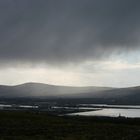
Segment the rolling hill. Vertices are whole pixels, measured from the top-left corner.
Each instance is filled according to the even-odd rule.
[[[45,98],[49,99],[51,98],[56,99],[54,98],[73,99],[97,99],[100,101],[112,102],[120,104],[126,103],[135,103],[140,104],[140,87],[119,88],[101,87],[90,86],[88,87],[79,87],[59,86],[51,85],[39,83],[26,83],[24,84],[13,86],[7,86],[1,85],[0,88],[0,97],[3,98]]]

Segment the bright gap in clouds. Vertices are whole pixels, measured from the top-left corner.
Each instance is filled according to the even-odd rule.
[[[0,27],[0,84],[7,84],[13,85],[26,82],[39,82],[51,84],[77,86],[105,86],[122,87],[140,85],[140,68],[139,64],[140,60],[140,13],[140,1],[136,0],[127,0],[127,2],[122,0],[45,0],[0,0],[0,20],[1,18]]]
[[[140,77],[140,68],[139,57],[134,57],[138,59],[137,60],[133,61],[133,55],[130,56],[122,59],[120,55],[119,57],[120,59],[116,58],[104,61],[88,61],[84,63],[82,63],[78,65],[74,65],[64,66],[60,68],[56,67],[46,66],[27,67],[21,67],[21,66],[13,68],[1,68],[0,71],[0,84],[13,85],[19,84],[27,82],[38,82],[56,85],[75,86],[99,86],[124,87],[135,86],[140,85],[140,81],[138,77]]]

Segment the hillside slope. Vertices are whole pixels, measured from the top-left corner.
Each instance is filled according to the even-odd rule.
[[[17,98],[19,97],[30,98],[28,97],[33,98],[47,98],[47,99],[51,98],[55,99],[56,98],[71,99],[69,98],[76,99],[98,99],[103,102],[104,101],[118,103],[138,103],[136,104],[140,103],[140,87],[121,88],[117,88],[101,87],[96,87],[92,86],[88,87],[78,87],[60,86],[51,85],[39,83],[26,83],[24,84],[13,86],[0,86],[0,97],[3,98],[1,97],[12,98],[10,97]]]

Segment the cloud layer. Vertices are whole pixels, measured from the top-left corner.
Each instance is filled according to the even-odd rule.
[[[12,63],[16,62],[29,63],[38,63],[43,62],[54,65],[59,64],[65,64],[69,63],[82,62],[88,60],[97,60],[108,57],[115,54],[124,53],[128,51],[132,51],[139,48],[140,42],[140,0],[58,0],[5,0],[1,0],[0,3],[0,63]]]

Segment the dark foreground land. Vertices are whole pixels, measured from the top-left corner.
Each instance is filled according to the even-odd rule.
[[[140,140],[140,119],[135,119],[115,118],[111,118],[79,117],[80,116],[72,117],[66,117],[49,115],[46,113],[33,112],[25,111],[1,111],[0,114],[0,140]]]

